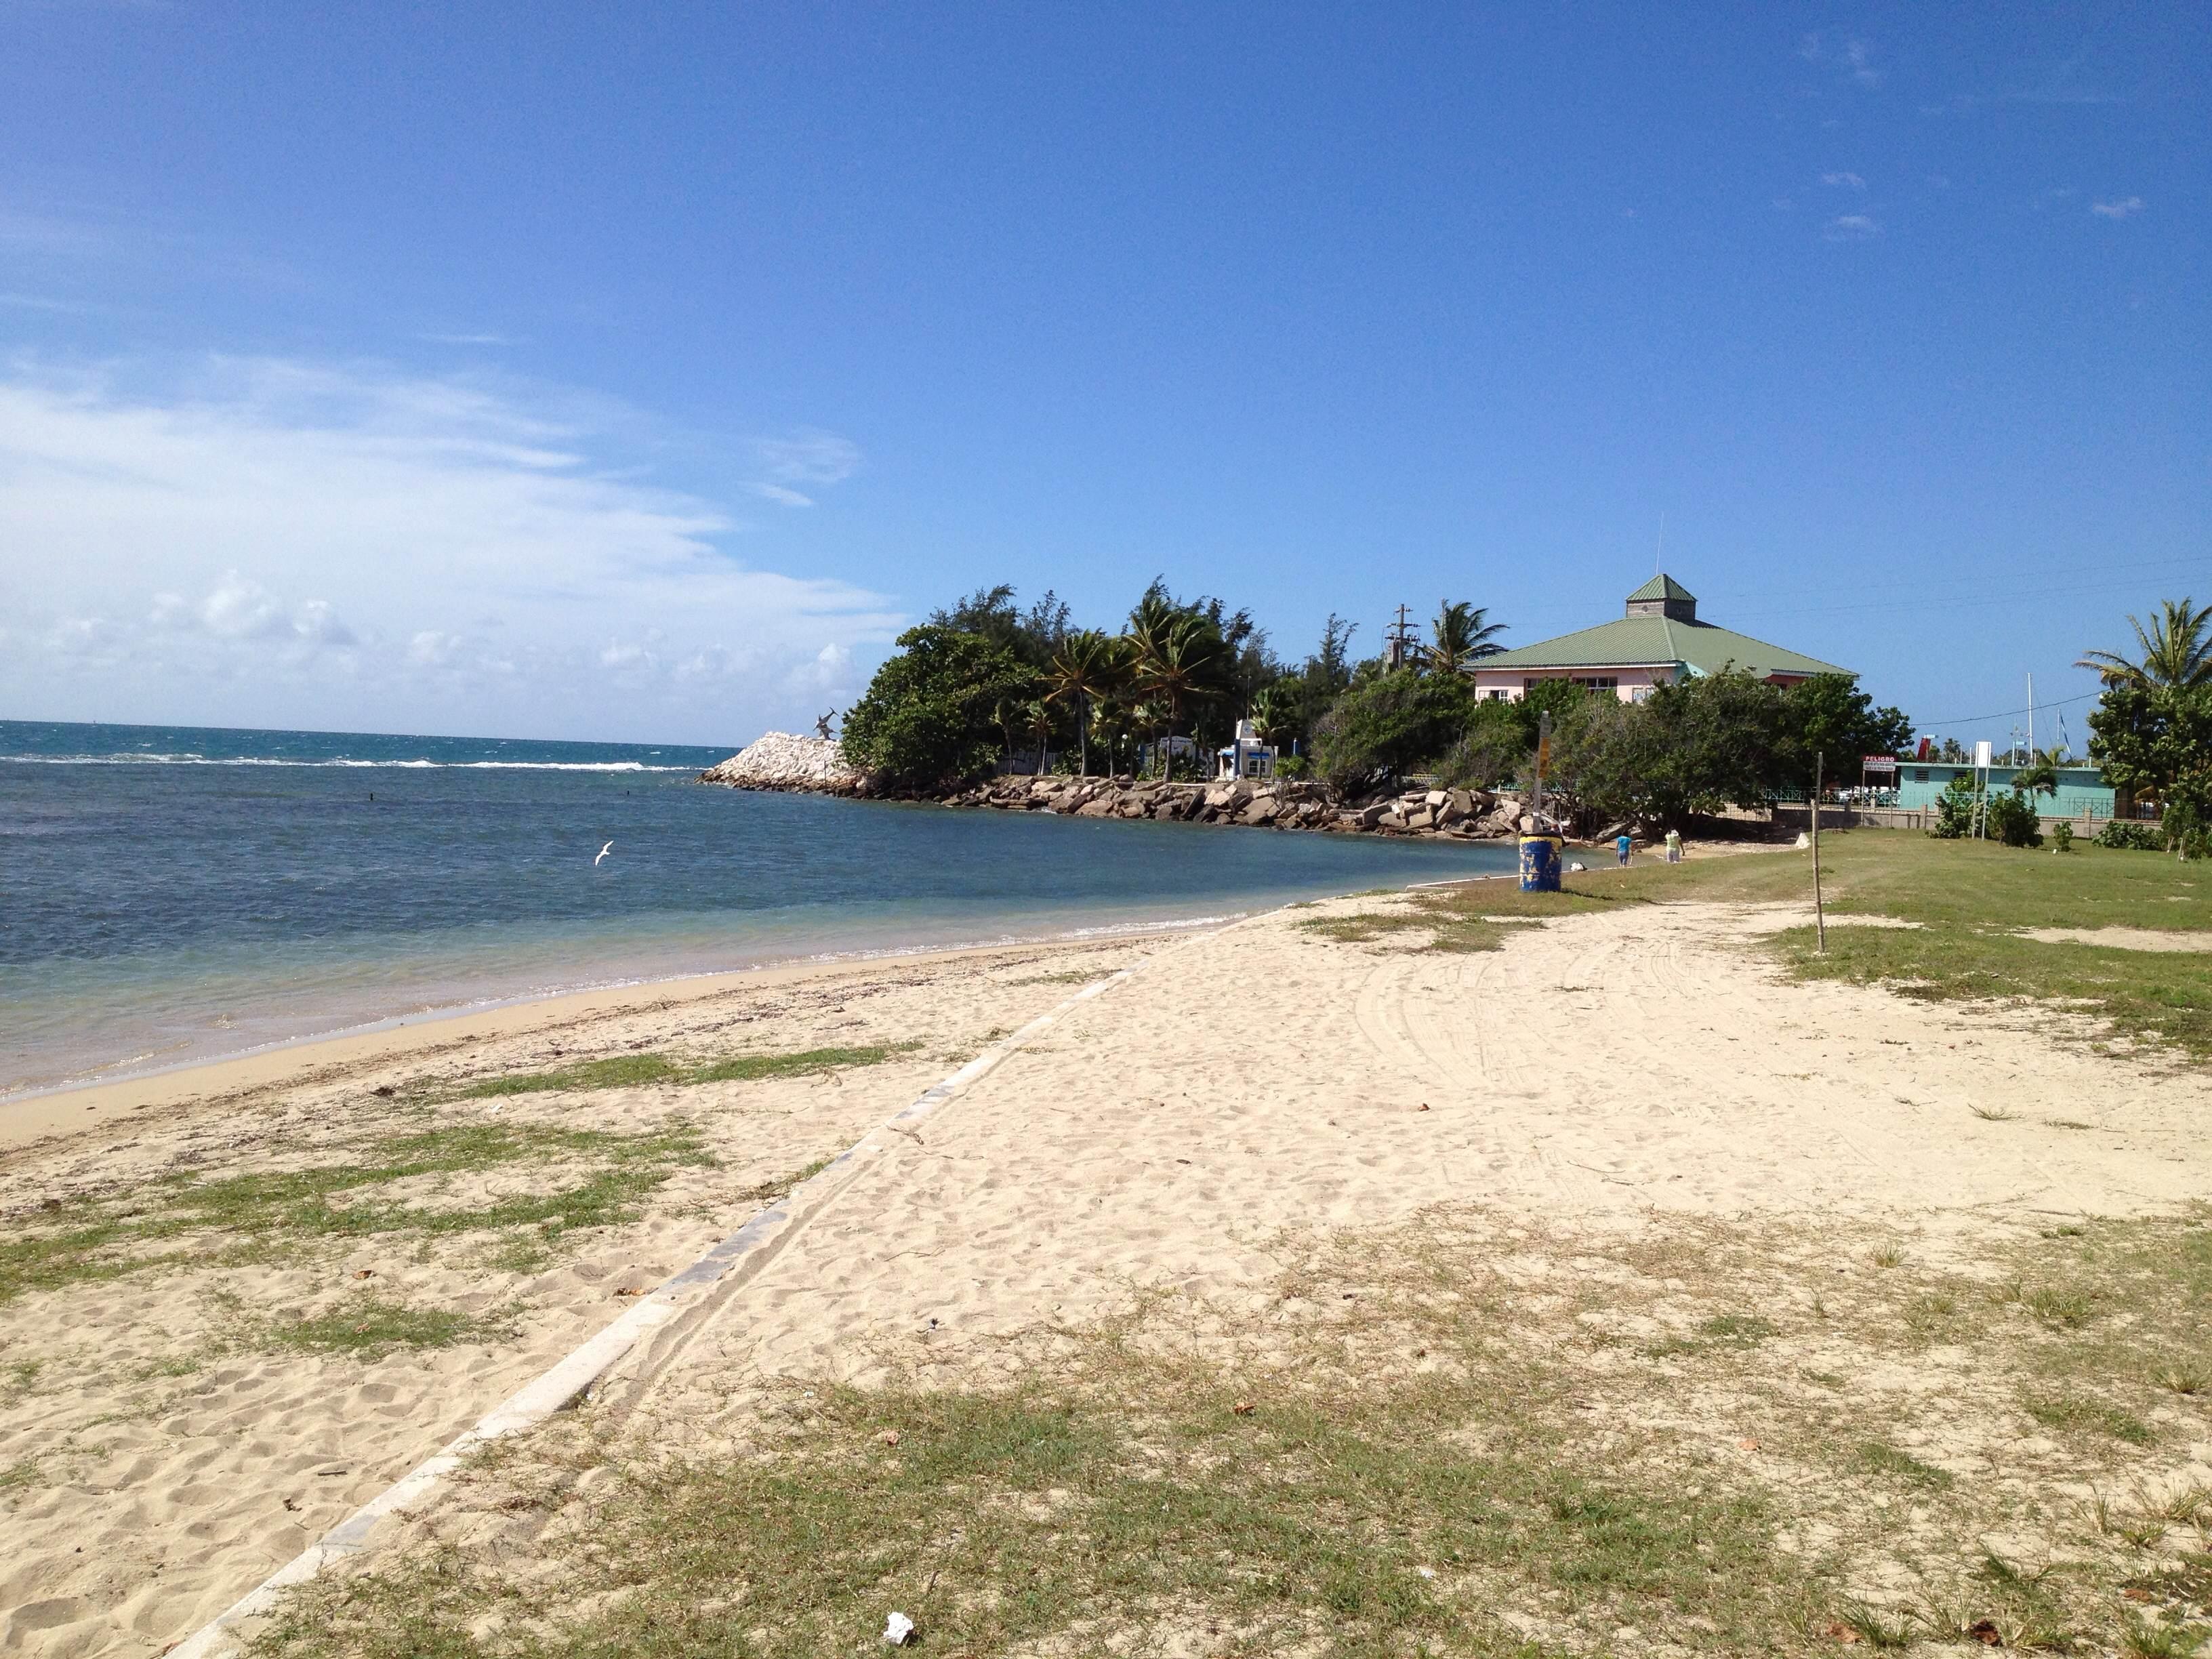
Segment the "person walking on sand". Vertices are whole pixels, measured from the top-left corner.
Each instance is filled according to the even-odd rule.
[[[1632,844],[1632,836],[1625,830],[1616,839],[1616,847],[1619,867],[1626,868],[1630,864]]]
[[[1679,830],[1670,828],[1665,836],[1666,860],[1671,864],[1678,864],[1682,861],[1683,854],[1681,839]]]

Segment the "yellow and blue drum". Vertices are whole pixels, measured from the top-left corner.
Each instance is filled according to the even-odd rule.
[[[1520,872],[1519,890],[1524,892],[1557,892],[1560,890],[1564,838],[1556,835],[1544,834],[1523,835],[1519,837]]]

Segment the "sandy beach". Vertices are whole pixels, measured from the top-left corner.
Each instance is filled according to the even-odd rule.
[[[768,1392],[793,1378],[869,1382],[898,1369],[956,1380],[1011,1364],[1025,1334],[1094,1325],[1158,1291],[1226,1309],[1274,1310],[1286,1238],[1388,1233],[1455,1206],[1604,1238],[1686,1222],[1894,1229],[1942,1261],[2072,1218],[2173,1214],[2206,1190],[2205,1079],[2116,1062],[1969,1006],[1917,1005],[1873,988],[1788,982],[1742,939],[1800,918],[1747,907],[1670,902],[1516,925],[1504,949],[1465,956],[1321,939],[1306,925],[1378,900],[1299,906],[1190,937],[933,957],[689,987],[683,994],[525,1009],[43,1103],[8,1133],[0,1206],[15,1233],[61,1228],[81,1206],[118,1229],[111,1271],[43,1282],[27,1265],[0,1320],[0,1650],[43,1655],[157,1652],[202,1625],[331,1526],[825,1159],[866,1137],[876,1155],[807,1183],[775,1255],[621,1368],[601,1391],[656,1446],[743,1443]],[[472,1081],[650,1051],[696,1058],[872,1051],[777,1076],[467,1096]],[[1135,968],[910,1131],[870,1133],[971,1055],[1097,979]],[[389,1545],[499,1534],[510,1523],[465,1482],[390,1528]],[[592,1224],[566,1230],[500,1205],[616,1170],[635,1179]],[[439,1346],[346,1348],[400,1307],[458,1317],[466,1334]],[[303,1178],[337,1163],[378,1171],[375,1219],[364,1191]],[[192,1194],[246,1176],[272,1179],[207,1209]],[[499,1154],[478,1164],[420,1150],[466,1145]],[[488,1218],[446,1228],[423,1218],[438,1211]]]

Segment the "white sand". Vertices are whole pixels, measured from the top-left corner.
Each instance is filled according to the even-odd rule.
[[[843,1179],[823,1183],[775,1260],[641,1358],[619,1387],[671,1432],[700,1431],[765,1375],[870,1375],[888,1340],[917,1356],[988,1353],[992,1336],[1103,1315],[1144,1285],[1182,1285],[1236,1300],[1269,1284],[1280,1229],[1397,1222],[1437,1201],[1473,1200],[1591,1225],[1632,1225],[1650,1212],[1871,1216],[1953,1235],[2057,1216],[2163,1210],[2205,1191],[2212,1084],[2071,1048],[1970,1007],[1933,1007],[1841,984],[1792,984],[1735,945],[1746,929],[1802,920],[1695,906],[1643,907],[1516,929],[1499,952],[1457,956],[1320,940],[1295,923],[1374,900],[1275,915],[1176,944],[898,969],[862,996],[844,982],[744,991],[578,1030],[574,1042],[596,1053],[644,1040],[786,1048],[920,1036],[927,1053],[839,1079],[716,1086],[704,1118],[726,1167],[678,1177],[639,1221],[526,1284],[451,1259],[413,1263],[410,1245],[284,1267],[121,1279],[0,1308],[0,1365],[44,1354],[54,1370],[0,1407],[0,1465],[35,1455],[40,1480],[0,1501],[0,1647],[40,1654],[149,1650],[186,1632],[621,1308],[613,1289],[652,1282],[742,1220],[744,1188],[843,1144],[897,1109],[987,1037],[1054,1005],[1073,987],[1042,978],[1076,960],[1098,971],[1148,951],[1152,963]],[[254,1308],[309,1305],[350,1293],[356,1261],[409,1299],[480,1309],[519,1295],[531,1305],[515,1343],[362,1364],[241,1352],[191,1378],[134,1383],[130,1367],[208,1340],[213,1290],[232,1289]],[[167,1164],[197,1134],[212,1158],[264,1163],[358,1118],[366,1086],[408,1068],[379,1066],[118,1144],[15,1160],[0,1201]],[[672,1091],[541,1097],[529,1109],[590,1121],[657,1121]],[[471,1065],[535,1063],[547,1039],[535,1036]]]
[[[2075,943],[2106,948],[2148,952],[2199,953],[2212,951],[2212,938],[2201,931],[2172,932],[2114,927],[2094,928],[2041,928],[2020,930],[2021,936],[2046,943]]]

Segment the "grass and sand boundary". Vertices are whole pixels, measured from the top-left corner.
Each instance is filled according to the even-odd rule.
[[[1936,1638],[1944,1617],[2030,1645],[2047,1626],[2094,1647],[2153,1646],[2196,1608],[2204,1236],[2179,1200],[2203,1175],[2185,1024],[2105,1028],[2079,998],[2053,1023],[2027,995],[2038,958],[1902,1003],[1848,976],[1778,982],[1806,857],[1780,853],[1570,878],[1581,892],[1534,902],[1494,884],[1324,904],[1249,925],[1086,1013],[842,1197],[747,1297],[748,1317],[620,1415],[582,1411],[502,1451],[368,1575],[319,1592],[325,1638],[295,1620],[266,1639],[376,1652],[386,1593],[421,1593],[410,1650],[471,1652],[670,1639],[737,1653],[863,1643],[898,1604],[950,1651],[1045,1651],[1171,1642],[1194,1652],[1485,1650],[1528,1640],[1565,1651],[1660,1641],[1718,1651]],[[325,1396],[428,1364],[457,1399],[605,1314],[650,1249],[672,1267],[757,1193],[821,1158],[833,1116],[851,1125],[1105,965],[1111,953],[902,969],[915,983],[864,993],[866,977],[659,1013],[357,1072],[300,1102],[295,1127],[349,1101],[325,1146],[196,1140],[175,1191],[328,1164],[392,1174],[294,1198],[297,1213],[362,1218],[290,1233],[216,1226],[191,1237],[255,1258],[147,1269],[76,1286],[90,1299],[160,1289],[166,1306],[232,1285],[234,1348],[210,1353],[207,1323],[179,1321],[184,1372],[154,1351],[125,1356],[151,1410],[0,1477],[0,1511],[64,1525],[101,1439],[186,1418],[202,1395],[269,1421],[228,1384],[318,1371]],[[2203,928],[2190,869],[2133,854],[2144,874],[1979,848],[2002,866],[1924,861],[1960,849],[1868,834],[1823,844],[1838,907],[1923,926],[1838,927],[1829,946],[1978,927],[1981,891],[2051,927]],[[369,1227],[409,1210],[469,1212],[648,1167],[660,1180],[539,1245],[531,1279],[498,1266],[507,1236],[447,1224]],[[1674,1071],[1650,1042],[1711,1003],[1741,1073]],[[466,1127],[495,1157],[481,1169],[411,1169],[388,1139]],[[819,1562],[731,1578],[730,1552],[776,1545],[787,1523],[816,1528]],[[1257,1068],[1191,1014],[1219,1005],[1284,1036]],[[33,1408],[86,1376],[87,1355],[55,1349],[18,1392]],[[1990,951],[2053,952],[2065,975],[2102,975],[2112,949],[2009,937]],[[1841,1209],[1820,1195],[1829,1118],[1862,1155]],[[2008,896],[2002,884],[2071,866],[2083,890]],[[647,1565],[608,1582],[594,1528]],[[690,1080],[738,1054],[768,1061],[750,1078]],[[1610,1105],[1592,1095],[1631,1068],[1639,1094]],[[2087,981],[2108,1000],[2142,988],[2124,974]],[[898,1309],[945,1316],[926,1340]],[[246,1340],[283,1322],[296,1346]],[[1823,1067],[1869,1068],[1846,1091]],[[178,1232],[125,1248],[179,1250]]]

